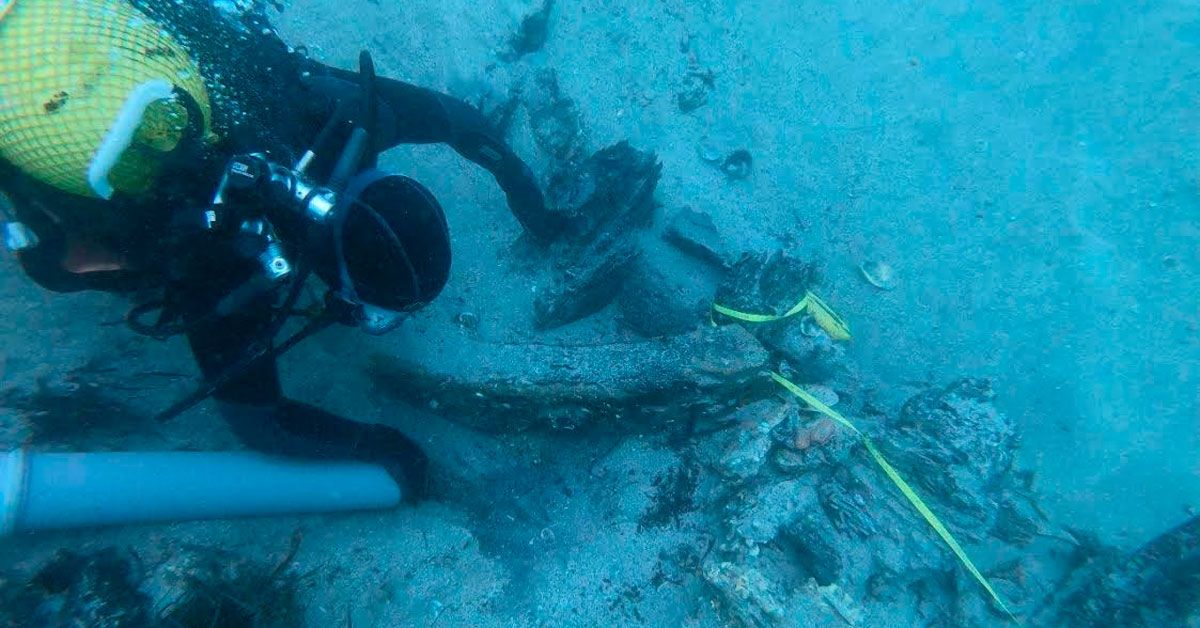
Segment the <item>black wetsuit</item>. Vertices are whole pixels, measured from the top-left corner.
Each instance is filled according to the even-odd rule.
[[[233,18],[219,14],[211,3],[141,0],[133,3],[176,35],[192,53],[207,78],[221,77],[213,94],[214,125],[223,139],[219,146],[161,178],[163,183],[150,198],[101,201],[66,194],[30,179],[0,159],[0,185],[11,197],[21,220],[37,234],[42,244],[19,256],[28,274],[49,290],[64,291],[95,289],[118,291],[183,283],[192,312],[210,313],[213,304],[251,273],[245,262],[230,256],[228,263],[207,263],[192,273],[173,263],[178,252],[162,245],[174,210],[201,207],[210,201],[226,161],[234,154],[265,151],[281,163],[291,163],[310,146],[342,98],[358,98],[358,75],[318,64],[287,48],[262,16],[251,14]],[[262,451],[291,456],[369,459],[411,476],[423,466],[423,456],[406,438],[390,428],[351,421],[283,397],[274,359],[263,359],[214,394],[233,430],[248,446]],[[405,143],[445,143],[470,160],[490,170],[503,190],[516,217],[536,239],[550,240],[559,227],[545,212],[540,189],[527,167],[493,131],[476,109],[452,97],[383,77],[378,82],[380,126],[373,148],[379,151]],[[186,335],[203,375],[212,379],[243,358],[248,345],[270,325],[273,315],[271,299],[263,298],[232,315],[214,319],[192,314]],[[67,233],[83,225],[94,232],[88,234],[125,258],[137,270],[76,274],[63,270]],[[100,216],[118,216],[113,225],[96,218]],[[317,163],[312,171],[331,168],[331,163]],[[163,276],[172,267],[176,276]]]

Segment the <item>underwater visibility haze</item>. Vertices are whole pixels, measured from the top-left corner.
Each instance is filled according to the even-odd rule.
[[[0,626],[1200,626],[1200,4],[1193,2],[908,2],[513,0],[0,0],[0,215],[4,230],[0,332]]]

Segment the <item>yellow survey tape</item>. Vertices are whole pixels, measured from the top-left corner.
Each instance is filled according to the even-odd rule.
[[[1015,622],[1020,623],[987,579],[976,567],[954,537],[908,483],[903,479],[895,468],[887,461],[871,439],[854,425],[851,421],[818,399],[778,373],[771,373],[771,377],[778,383],[818,412],[832,419],[858,436],[870,455],[908,500],[951,550],[965,567],[987,592],[998,606],[1002,610]]]
[[[822,329],[828,333],[832,339],[842,341],[851,340],[850,332],[848,324],[811,291],[806,296],[808,303],[807,311]]]
[[[807,292],[799,302],[783,315],[761,314],[743,312],[715,304],[713,306],[714,311],[731,318],[745,322],[754,323],[766,323],[775,322],[790,318],[803,312],[807,312],[813,319],[832,339],[842,341],[847,340],[851,338],[848,324],[812,292]]]

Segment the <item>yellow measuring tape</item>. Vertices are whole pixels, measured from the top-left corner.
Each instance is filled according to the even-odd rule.
[[[830,418],[856,435],[877,464],[989,595],[999,608],[1015,622],[1020,623],[984,575],[978,570],[964,550],[945,526],[925,503],[911,486],[886,459],[872,440],[848,419],[780,374],[771,372],[772,379],[819,413]],[[713,309],[719,313],[748,323],[766,323],[779,321],[807,311],[826,333],[836,340],[847,340],[851,337],[846,322],[814,294],[809,291],[793,308],[783,315],[765,315],[742,312],[714,304]]]
[[[835,340],[843,341],[851,338],[848,324],[812,292],[808,292],[798,303],[785,313],[781,315],[746,313],[716,304],[713,305],[714,311],[733,319],[751,323],[766,323],[775,322],[790,318],[798,314],[807,312],[820,327]]]

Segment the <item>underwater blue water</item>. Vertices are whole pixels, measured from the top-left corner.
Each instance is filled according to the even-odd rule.
[[[854,330],[823,388],[911,474],[904,452],[888,449],[887,425],[909,397],[965,377],[987,378],[1021,440],[1014,453],[1042,515],[1034,544],[1016,549],[985,535],[966,548],[1022,614],[1065,585],[1050,575],[1082,538],[1128,552],[1199,516],[1200,476],[1200,2],[878,1],[558,0],[549,14],[545,44],[524,56],[511,52],[523,18],[543,3],[530,1],[291,0],[271,9],[254,2],[218,0],[212,4],[229,21],[263,9],[285,42],[332,66],[355,67],[360,49],[371,48],[379,72],[480,104],[513,94],[513,121],[506,137],[544,187],[560,169],[535,119],[544,71],[553,70],[561,97],[572,100],[586,153],[626,140],[663,163],[652,224],[626,227],[652,282],[672,287],[650,298],[654,322],[668,321],[679,298],[716,299],[718,281],[661,242],[664,225],[686,208],[704,213],[732,257],[780,250],[821,268],[817,289]],[[446,292],[397,331],[377,338],[339,327],[305,343],[282,363],[288,394],[356,420],[399,428],[430,453],[443,499],[372,514],[125,527],[3,539],[0,553],[26,577],[59,551],[129,546],[156,574],[135,586],[151,597],[179,595],[171,575],[197,547],[216,548],[217,565],[267,564],[267,573],[302,573],[301,600],[279,602],[314,625],[692,625],[805,623],[811,615],[850,625],[1005,619],[897,493],[888,501],[803,501],[830,489],[790,477],[756,493],[754,477],[775,478],[770,412],[736,424],[746,434],[722,451],[747,455],[752,480],[699,471],[710,433],[678,435],[676,425],[695,416],[661,411],[662,425],[613,429],[585,430],[593,410],[555,404],[594,394],[595,380],[625,371],[620,352],[599,354],[612,363],[571,362],[571,349],[626,343],[663,347],[676,363],[719,374],[727,355],[678,356],[673,341],[638,337],[620,303],[558,330],[538,328],[533,305],[577,259],[560,243],[541,259],[490,174],[441,145],[389,150],[380,163],[422,181],[446,209],[455,259]],[[53,450],[232,450],[243,445],[210,403],[161,426],[149,417],[191,390],[197,375],[186,344],[133,338],[119,322],[129,300],[95,293],[47,296],[13,264],[1,274],[6,297],[0,315],[1,443]],[[313,479],[323,470],[285,464],[240,485],[280,495],[321,485],[333,502],[393,505],[392,485],[380,467],[338,467],[325,477],[362,479],[368,498]],[[836,557],[789,537],[810,512],[856,523],[829,503],[888,522]],[[884,594],[823,572],[855,572],[860,558],[888,578],[928,571],[942,586],[923,609],[915,588]],[[492,395],[506,386],[524,390],[562,379],[547,409]],[[734,178],[711,164],[736,148],[753,156],[749,176]],[[49,508],[68,520],[138,501],[134,499],[79,501],[95,512]],[[148,491],[135,461],[111,465],[115,479]],[[54,484],[83,476],[84,461],[55,458]],[[387,368],[430,385],[415,393],[380,376]],[[700,85],[704,103],[681,112],[679,91]],[[492,387],[454,399],[455,387],[477,375]],[[718,404],[731,413],[754,395],[727,392]],[[709,330],[708,313],[683,308],[695,329]],[[973,499],[933,494],[938,512]],[[717,576],[728,565],[745,568],[725,590]],[[1196,578],[1194,559],[1163,582]],[[881,284],[863,270],[883,266],[895,275]],[[105,419],[74,420],[74,402]],[[208,508],[168,499],[199,518]],[[276,499],[262,499],[270,513],[288,512]],[[820,433],[803,446],[840,442]],[[197,470],[193,482],[228,477]],[[255,514],[253,498],[230,514]]]

